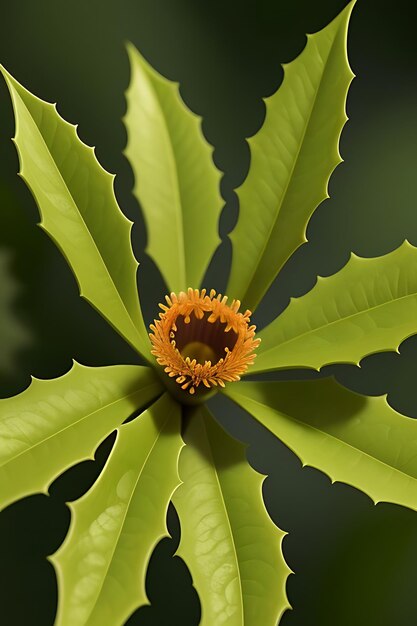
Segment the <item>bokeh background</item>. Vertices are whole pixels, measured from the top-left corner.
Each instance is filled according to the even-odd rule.
[[[203,131],[214,148],[215,163],[224,172],[222,191],[226,204],[219,227],[224,243],[207,277],[207,283],[222,289],[217,269],[230,255],[227,234],[236,221],[238,207],[233,189],[243,181],[250,161],[245,139],[260,127],[265,112],[262,98],[275,92],[282,79],[281,63],[291,61],[305,46],[305,33],[323,28],[347,3],[343,0],[260,0],[250,3],[191,0],[80,0],[19,1],[3,8],[0,26],[0,62],[29,89],[46,100],[57,101],[60,114],[78,126],[81,139],[97,147],[98,158],[109,171],[116,173],[116,194],[123,209],[134,222],[135,253],[140,261],[139,282],[147,320],[152,318],[165,287],[145,252],[146,233],[139,207],[131,192],[134,177],[122,152],[127,139],[121,119],[125,111],[124,93],[130,77],[124,42],[130,39],[158,70],[181,85],[181,93],[188,106],[203,117]],[[331,275],[346,263],[351,250],[363,256],[381,255],[395,248],[406,238],[417,246],[417,46],[409,2],[382,3],[375,0],[359,0],[352,16],[349,41],[350,62],[356,75],[348,100],[349,121],[342,135],[341,151],[345,161],[331,177],[330,198],[317,209],[308,226],[308,242],[290,260],[264,300],[255,318],[261,327],[286,306],[289,298],[310,290],[318,274]],[[212,403],[229,431],[249,444],[248,457],[255,468],[269,476],[264,485],[265,502],[275,522],[290,534],[284,540],[284,555],[296,574],[289,579],[287,590],[293,609],[284,615],[281,626],[414,626],[417,622],[417,513],[388,503],[374,506],[368,497],[343,484],[331,485],[329,479],[311,468],[302,469],[299,460],[251,419],[222,398]],[[32,197],[17,174],[18,160],[11,139],[14,123],[6,87],[0,83],[0,398],[24,390],[31,374],[42,378],[57,377],[69,369],[72,358],[91,365],[138,362],[135,354],[78,295],[75,281],[55,245],[35,226],[39,217]],[[15,503],[0,514],[0,624],[7,626],[52,626],[58,597],[53,569],[45,557],[60,546],[70,522],[65,502],[80,497],[97,476],[113,443],[112,436],[101,445],[94,460],[73,467],[51,485],[50,496],[35,495]],[[201,609],[187,569],[174,554],[180,532],[174,510],[169,511],[169,525],[173,538],[162,541],[152,557],[146,584],[151,606],[140,608],[128,621],[129,626],[197,626]],[[366,358],[359,368],[344,365],[325,369],[346,386],[366,394],[386,394],[393,407],[411,417],[417,417],[417,339],[412,337],[403,343],[399,353],[385,353]]]

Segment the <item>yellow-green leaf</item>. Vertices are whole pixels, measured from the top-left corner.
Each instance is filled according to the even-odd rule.
[[[373,258],[362,258],[352,255],[348,263],[336,274],[325,278],[319,277],[316,284],[310,292],[300,298],[292,299],[283,313],[258,335],[262,340],[251,373],[290,367],[308,367],[319,369],[328,363],[343,362],[358,364],[363,357],[379,351],[396,350],[402,341],[417,331],[417,249],[406,241],[399,248],[384,256]]]
[[[389,406],[385,397],[365,397],[347,390],[330,378],[312,381],[270,382],[245,382],[229,385],[224,393],[246,410],[285,444],[299,457],[303,465],[315,467],[328,475],[332,480],[347,483],[363,491],[376,503],[380,501],[392,502],[417,510],[417,421],[403,416]]]
[[[354,3],[350,2],[340,15],[321,31],[309,36],[304,50],[296,60],[285,66],[285,75],[282,85],[275,94],[266,100],[266,115],[264,124],[258,133],[249,140],[251,162],[248,176],[238,191],[240,206],[239,220],[231,238],[233,246],[232,268],[227,293],[232,297],[241,299],[245,307],[254,310],[285,262],[300,245],[306,241],[306,226],[315,208],[328,196],[327,187],[330,175],[341,159],[338,148],[340,134],[347,118],[345,110],[346,95],[353,76],[348,64],[346,52],[346,36],[349,17]]]
[[[183,483],[174,494],[173,501],[178,513],[181,525],[181,540],[178,552],[189,568],[202,605],[202,615],[201,626],[275,626],[282,614],[289,606],[285,590],[286,581],[289,571],[282,554],[281,545],[284,534],[273,524],[263,504],[262,493],[263,478],[247,464],[244,446],[228,436],[214,420],[205,408],[199,408],[191,414],[189,424],[184,435],[186,445],[181,453],[179,471]]]
[[[212,149],[205,140],[201,130],[200,119],[186,107],[179,94],[178,85],[159,75],[130,43],[128,49],[131,67],[131,82],[127,94],[128,109],[125,119],[128,136],[128,142],[125,152],[131,164],[135,177],[134,192],[143,208],[148,234],[148,252],[158,266],[170,291],[178,292],[189,287],[195,288],[199,287],[210,259],[219,243],[218,230],[218,219],[223,202],[219,191],[220,173],[214,165],[211,156]]]
[[[112,325],[126,340],[146,358],[150,360],[150,345],[140,309],[136,282],[137,262],[133,255],[130,240],[131,223],[119,209],[114,193],[113,185],[114,177],[104,170],[96,159],[93,148],[87,146],[79,139],[75,127],[61,118],[54,105],[43,101],[32,94],[17,82],[4,68],[0,66],[12,98],[16,122],[15,142],[20,156],[20,174],[31,190],[39,207],[41,219],[40,225],[58,245],[71,267],[79,284],[80,292]]]
[[[183,444],[180,433],[180,406],[166,394],[137,418],[118,429],[115,445],[97,482],[81,499],[71,505],[72,519],[69,535],[60,549],[52,558],[57,573],[60,593],[56,626],[121,626],[137,606],[147,602],[145,579],[148,562],[156,543],[167,534],[166,511],[173,491],[179,483],[177,467],[179,453]]]
[[[77,462],[92,457],[100,442],[136,410],[161,393],[161,385],[151,368],[136,366],[86,367],[74,362],[72,369],[62,377],[52,380],[33,379],[31,385],[18,396],[0,400],[0,509],[19,498],[32,493],[42,491],[46,493],[49,485],[60,473]]]

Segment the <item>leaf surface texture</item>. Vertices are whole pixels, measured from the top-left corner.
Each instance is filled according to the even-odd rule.
[[[104,170],[96,159],[93,148],[87,146],[79,139],[75,127],[61,118],[55,106],[36,97],[19,84],[5,69],[0,66],[11,94],[16,120],[15,140],[20,160],[20,174],[31,190],[39,207],[41,218],[40,226],[50,235],[65,256],[75,275],[82,295],[98,310],[125,339],[145,357],[149,360],[150,347],[140,308],[136,283],[137,263],[131,248],[130,238],[131,224],[118,207],[113,188],[114,177]]]
[[[0,400],[0,509],[17,499],[29,494],[41,491],[46,493],[49,485],[58,475],[75,463],[92,457],[100,442],[135,411],[161,393],[161,385],[151,368],[136,366],[87,367],[74,363],[72,369],[62,377],[51,380],[34,379],[25,391],[14,397]]]
[[[319,369],[329,363],[344,362],[358,364],[363,357],[379,351],[396,350],[402,341],[417,331],[417,249],[406,241],[399,248],[384,256],[372,258],[363,258],[353,255],[346,265],[336,274],[325,278],[319,277],[313,289],[305,295],[291,300],[284,312],[258,334],[262,341],[257,351],[258,355],[251,369],[251,373],[290,367],[308,367]]]
[[[178,455],[183,444],[180,433],[180,406],[165,394],[139,417],[119,428],[114,448],[98,480],[89,492],[71,506],[72,516],[70,531],[63,545],[52,558],[58,575],[60,597],[56,625],[64,626],[122,625],[137,606],[146,602],[145,578],[148,561],[157,542],[168,533],[166,526],[166,512],[173,491],[179,483],[177,471]]]
[[[397,413],[387,402],[385,397],[366,397],[352,392],[342,387],[331,378],[311,381],[271,382],[245,382],[229,385],[224,393],[248,412],[292,450],[300,459],[303,464],[319,469],[330,477],[333,483],[337,481],[347,483],[366,493],[375,503],[382,501],[395,503],[417,510],[417,421]]]
[[[346,119],[345,104],[347,92],[353,76],[347,60],[346,47],[347,24],[354,3],[350,3],[331,23],[322,30],[308,37],[305,49],[294,61],[285,66],[284,80],[277,92],[266,100],[266,115],[264,123],[258,133],[249,140],[251,159],[248,176],[238,191],[240,210],[238,223],[231,235],[233,250],[231,273],[227,292],[231,298],[239,298],[247,309],[254,310],[286,261],[299,246],[306,241],[306,226],[315,208],[328,196],[327,187],[330,175],[341,159],[338,148],[339,138]]]
[[[211,157],[212,149],[203,137],[199,118],[186,107],[179,94],[178,86],[160,75],[143,59],[137,50],[130,44],[128,49],[131,66],[131,81],[127,94],[128,111],[124,119],[129,139],[125,152],[134,172],[135,182],[134,192],[143,209],[148,233],[148,252],[160,269],[170,291],[177,292],[199,287],[210,259],[220,241],[218,235],[218,220],[223,203],[219,191],[220,173],[214,165]]]
[[[183,558],[190,570],[202,604],[202,617],[201,626],[219,626],[225,624],[229,626],[276,626],[279,617],[289,605],[285,594],[285,585],[289,570],[282,555],[281,546],[284,533],[273,524],[265,508],[262,498],[262,483],[264,478],[251,468],[246,459],[244,446],[227,435],[205,408],[199,408],[192,415],[184,436],[186,444],[181,453],[179,471],[183,483],[174,494],[173,501],[179,515],[181,526],[181,542],[177,553]]]

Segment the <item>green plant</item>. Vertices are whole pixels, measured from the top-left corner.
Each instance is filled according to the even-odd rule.
[[[162,394],[167,377],[138,366],[91,368],[76,365],[65,377],[54,381],[36,381],[23,395],[1,402],[1,494],[3,506],[20,496],[47,488],[53,478],[69,466],[92,455],[99,441],[118,426],[117,442],[97,485],[73,507],[71,535],[55,559],[61,588],[59,624],[121,623],[138,604],[145,602],[144,577],[150,553],[165,530],[165,509],[172,495],[182,524],[181,553],[189,566],[201,598],[204,624],[274,624],[287,605],[283,586],[288,572],[279,549],[282,535],[270,522],[260,496],[261,479],[246,463],[242,447],[227,436],[200,405],[190,406],[188,390]],[[337,142],[345,119],[344,104],[351,75],[345,60],[345,33],[350,7],[327,28],[311,38],[302,56],[287,68],[285,83],[269,101],[264,127],[251,142],[252,167],[240,192],[241,217],[233,235],[234,255],[228,292],[253,309],[289,256],[303,242],[306,223],[318,203],[325,197],[328,177],[339,160]],[[22,171],[41,208],[43,228],[58,242],[78,278],[81,292],[139,352],[150,365],[154,365],[136,294],[136,265],[128,243],[129,226],[116,205],[109,176],[99,168],[90,150],[79,142],[73,129],[61,120],[52,107],[36,99],[5,73],[14,103]],[[130,139],[127,152],[138,179],[137,193],[147,219],[150,252],[174,293],[199,284],[217,243],[215,232],[221,204],[217,189],[219,177],[211,163],[195,118],[185,111],[174,86],[157,76],[131,48],[132,76],[127,123]],[[228,384],[224,391],[296,452],[304,462],[362,490],[373,498],[415,507],[413,496],[415,423],[393,412],[384,399],[360,397],[329,381],[281,383],[247,382]],[[320,368],[327,363],[356,362],[374,351],[396,349],[400,342],[415,331],[415,249],[405,243],[400,249],[380,259],[352,259],[338,275],[319,281],[310,294],[292,301],[284,313],[260,335],[263,340],[250,373],[293,367]],[[137,419],[120,427],[128,416],[153,402]],[[181,412],[184,419],[184,449],[180,434]],[[180,454],[180,487],[175,465]]]

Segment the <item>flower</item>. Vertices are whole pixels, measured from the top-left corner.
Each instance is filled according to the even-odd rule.
[[[251,311],[246,310],[244,314],[239,313],[240,301],[234,299],[231,305],[227,305],[227,296],[217,295],[213,288],[208,296],[205,289],[201,290],[189,288],[187,293],[181,291],[178,296],[174,293],[166,297],[168,306],[160,304],[162,311],[159,320],[155,320],[151,327],[150,339],[153,345],[153,352],[159,365],[164,366],[164,371],[180,385],[182,390],[187,390],[192,396],[202,383],[208,389],[218,386],[225,387],[226,382],[238,381],[256,356],[253,352],[261,341],[254,338],[256,326],[250,324]]]

